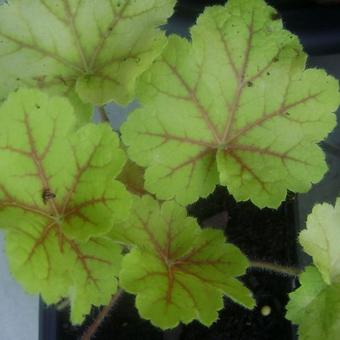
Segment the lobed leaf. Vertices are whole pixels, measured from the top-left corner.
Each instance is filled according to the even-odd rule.
[[[334,207],[325,203],[316,205],[307,220],[307,228],[300,233],[299,239],[306,252],[312,256],[316,267],[310,265],[300,277],[301,287],[290,294],[290,301],[287,306],[287,318],[295,323],[299,325],[299,333],[302,340],[327,339],[334,340],[338,339],[340,332],[340,271],[339,267],[340,253],[340,199],[338,199]]]
[[[101,105],[113,100],[121,104],[126,104],[133,98],[135,82],[139,75],[144,72],[159,54],[166,43],[165,35],[158,28],[172,13],[175,0],[145,0],[141,1],[131,0],[64,0],[60,1],[48,0],[12,0],[0,7],[0,70],[3,80],[0,86],[0,98],[4,98],[13,90],[22,85],[48,90],[54,94],[64,94],[74,98],[74,103],[79,102],[78,95],[83,102]]]
[[[74,117],[71,106],[66,99],[58,97],[51,98],[37,90],[20,90],[10,96],[0,109],[0,169],[1,173],[0,186],[0,227],[15,228],[19,223],[41,216],[45,222],[45,227],[42,231],[42,236],[50,228],[60,231],[70,238],[87,241],[90,237],[104,234],[112,228],[112,223],[124,220],[132,200],[122,184],[114,180],[121,170],[125,162],[125,155],[119,147],[119,140],[109,127],[103,124],[99,125],[89,124],[76,131],[74,129]]]
[[[239,201],[250,200],[260,207],[277,207],[286,195],[287,191],[304,192],[321,179],[327,169],[323,153],[317,145],[336,125],[334,112],[339,104],[338,82],[321,70],[304,68],[306,56],[296,37],[283,29],[275,11],[261,0],[231,0],[224,6],[216,6],[206,9],[191,31],[192,42],[172,35],[167,47],[153,65],[142,77],[138,86],[138,95],[143,107],[132,113],[122,129],[123,142],[129,147],[128,152],[132,160],[145,167],[145,187],[160,199],[176,199],[183,206],[211,193],[217,183],[225,185],[230,193]]]
[[[320,339],[335,340],[339,339],[340,329],[340,284],[338,283],[331,285],[326,284],[318,270],[313,266],[309,266],[301,276],[300,279],[301,287],[289,294],[290,300],[287,306],[288,311],[286,317],[290,320],[299,325],[299,339],[304,340],[318,340]]]
[[[69,239],[59,230],[50,225],[46,226],[46,221],[42,218],[38,218],[34,221],[28,221],[6,231],[6,253],[9,260],[10,271],[17,281],[21,283],[27,293],[40,295],[47,304],[57,303],[63,298],[69,298],[71,303],[71,323],[80,325],[93,306],[108,305],[112,295],[117,291],[117,278],[122,257],[120,247],[110,240],[103,238],[92,238],[88,242],[83,243]]]
[[[306,229],[301,232],[299,239],[301,244],[306,252],[313,257],[313,261],[320,272],[324,280],[327,284],[338,283],[340,284],[340,198],[338,198],[334,207],[332,205],[325,203],[316,205],[313,209],[312,213],[308,216]]]
[[[85,315],[89,313],[92,305],[107,304],[117,288],[117,277],[122,256],[120,246],[101,235],[109,231],[115,221],[121,222],[130,209],[131,198],[122,184],[114,180],[121,170],[125,162],[124,152],[119,148],[119,140],[108,126],[88,124],[76,131],[74,128],[75,118],[72,107],[65,98],[48,96],[37,90],[22,89],[10,95],[7,101],[0,107],[0,169],[1,173],[0,186],[0,227],[6,229],[6,251],[9,261],[11,272],[29,293],[39,293],[48,304],[55,303],[66,296],[71,302],[71,322],[81,323]]]
[[[124,225],[112,230],[111,236],[115,239],[122,240],[135,246],[130,253],[124,257],[120,274],[120,283],[123,289],[136,295],[136,305],[142,317],[149,320],[155,325],[163,329],[175,327],[179,322],[188,323],[195,319],[208,326],[212,324],[218,317],[217,311],[223,307],[223,294],[248,308],[254,307],[254,301],[249,291],[235,277],[242,275],[248,265],[247,260],[237,247],[226,243],[222,232],[211,229],[201,230],[193,218],[187,217],[185,209],[174,202],[166,202],[161,205],[149,196],[135,199],[133,210],[128,221]]]

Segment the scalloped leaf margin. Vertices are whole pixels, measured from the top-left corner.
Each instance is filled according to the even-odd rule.
[[[132,200],[130,195],[122,184],[113,178],[119,174],[125,163],[125,154],[119,147],[119,140],[109,127],[103,124],[98,125],[88,124],[77,130],[73,127],[76,121],[72,106],[65,98],[48,96],[38,90],[22,89],[10,95],[0,109],[0,170],[2,174],[0,181],[0,227],[5,229],[6,237],[6,252],[12,274],[28,293],[39,294],[49,304],[56,303],[63,298],[69,298],[71,302],[71,322],[80,324],[93,305],[107,304],[117,289],[117,276],[122,258],[120,246],[102,236],[110,230],[114,222],[122,222],[129,212]]]
[[[289,189],[294,192],[307,192],[312,184],[320,181],[327,169],[323,152],[316,144],[326,137],[336,124],[334,112],[340,101],[337,81],[322,70],[304,68],[306,56],[296,37],[283,29],[274,10],[261,0],[230,0],[226,5],[207,8],[191,31],[192,43],[175,36],[170,37],[167,48],[140,80],[138,87],[138,95],[143,107],[133,112],[122,128],[123,141],[128,147],[128,154],[137,164],[146,167],[145,184],[146,190],[165,200],[174,198],[181,204],[186,205],[210,194],[217,184],[225,185],[230,193],[239,201],[250,200],[260,207],[278,207]]]
[[[111,238],[133,245],[131,252],[124,257],[119,278],[121,287],[127,291],[136,294],[136,306],[141,316],[151,321],[154,325],[164,329],[173,328],[181,322],[188,323],[195,319],[208,326],[212,324],[218,317],[218,312],[223,306],[223,296],[226,295],[238,303],[248,308],[254,307],[254,301],[248,289],[239,281],[235,277],[243,275],[249,262],[237,247],[225,242],[224,233],[211,229],[201,230],[194,218],[186,216],[186,210],[173,201],[160,204],[149,196],[134,199],[134,207],[129,219],[124,225],[112,230]]]
[[[0,7],[0,71],[2,75],[2,81],[0,85],[0,98],[4,98],[13,90],[20,86],[36,87],[47,90],[54,94],[62,94],[74,98],[74,102],[79,102],[78,94],[83,102],[101,105],[111,101],[126,105],[134,96],[135,82],[139,75],[145,71],[165,46],[166,40],[164,33],[158,28],[172,14],[175,0],[145,0],[141,1],[123,0],[63,0],[59,1],[49,0],[12,0]]]
[[[299,333],[301,340],[310,340],[325,339],[334,340],[338,339],[340,332],[340,269],[339,265],[340,253],[340,198],[338,198],[334,206],[327,203],[317,204],[313,209],[307,220],[307,228],[300,233],[299,239],[301,244],[306,252],[313,257],[314,266],[310,266],[301,274],[300,279],[301,286],[289,295],[290,300],[287,306],[287,318],[299,326]]]

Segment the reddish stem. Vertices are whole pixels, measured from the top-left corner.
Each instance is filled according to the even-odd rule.
[[[251,261],[250,263],[250,267],[248,268],[253,268],[270,271],[283,275],[295,277],[300,275],[302,271],[298,268],[280,265],[278,264],[260,261]]]
[[[103,307],[102,309],[94,321],[90,326],[84,333],[81,338],[81,340],[91,340],[91,339],[96,333],[98,329],[108,315],[123,293],[123,289],[119,289],[116,294],[112,296],[112,298],[110,302],[107,306]]]

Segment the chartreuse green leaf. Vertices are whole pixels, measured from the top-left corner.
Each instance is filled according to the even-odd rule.
[[[57,94],[76,96],[75,91],[84,103],[104,104],[113,100],[121,104],[126,104],[133,98],[136,78],[149,67],[155,57],[159,55],[166,42],[164,34],[158,29],[172,13],[175,0],[103,0],[99,1],[85,0],[25,0],[12,0],[0,7],[0,71],[2,75],[2,81],[0,85],[0,98],[6,97],[9,92],[21,85],[38,87]]]
[[[250,200],[260,207],[277,207],[286,195],[287,189],[296,192],[304,192],[321,179],[327,169],[323,153],[317,145],[333,128],[336,123],[333,112],[339,105],[338,82],[320,69],[305,69],[306,56],[295,36],[284,30],[274,10],[261,0],[230,0],[226,5],[207,8],[191,31],[192,42],[172,36],[166,49],[141,79],[138,86],[139,98],[143,107],[132,113],[122,129],[124,143],[129,147],[129,156],[140,165],[146,167],[145,179],[146,189],[161,199],[175,198],[180,204],[188,204],[212,192],[216,184],[224,184],[238,201]]]
[[[209,229],[201,230],[194,219],[186,215],[185,209],[173,201],[166,202],[161,205],[148,195],[134,200],[133,210],[128,221],[122,226],[113,230],[111,236],[133,245],[131,252],[124,257],[119,277],[122,288],[129,292],[136,294],[136,305],[142,318],[149,320],[155,325],[163,329],[175,327],[179,322],[188,323],[195,319],[206,325],[212,324],[218,318],[218,312],[223,306],[223,295],[227,295],[235,301],[249,308],[254,307],[254,301],[249,291],[235,277],[242,275],[249,264],[246,258],[237,247],[225,242],[224,234],[220,231]]]
[[[0,109],[0,227],[6,230],[6,250],[10,265],[10,269],[14,276],[29,293],[39,293],[47,303],[55,303],[65,296],[71,300],[71,320],[75,323],[80,323],[93,305],[107,304],[117,288],[116,276],[119,272],[121,259],[121,247],[101,235],[111,230],[113,222],[121,222],[130,209],[131,197],[122,184],[114,180],[121,170],[125,162],[124,152],[119,148],[119,140],[108,126],[88,124],[78,130],[74,129],[75,118],[72,107],[65,98],[48,96],[38,90],[24,89],[10,95]]]
[[[0,209],[0,227],[15,228],[19,220],[26,221],[40,216],[46,222],[41,235],[50,230],[59,231],[69,238],[87,241],[90,237],[104,234],[111,229],[112,223],[124,220],[131,204],[130,196],[121,183],[113,179],[121,170],[125,162],[124,152],[119,148],[119,139],[105,123],[100,125],[88,124],[76,131],[73,126],[75,121],[71,106],[66,99],[59,97],[49,97],[40,91],[24,89],[12,94],[0,109]]]
[[[290,301],[287,306],[287,312],[286,317],[294,323],[299,325],[299,340],[317,340],[321,339],[334,340],[338,340],[340,332],[340,283],[329,285],[325,282],[317,268],[309,266],[300,278],[301,287],[289,295]]]
[[[301,287],[290,294],[290,301],[287,306],[287,318],[295,323],[299,325],[299,332],[301,340],[315,340],[319,339],[336,340],[339,338],[340,330],[340,269],[339,265],[340,255],[340,199],[338,199],[335,207],[329,204],[319,204],[314,207],[312,213],[308,216],[307,223],[307,228],[301,232],[299,239],[306,252],[313,257],[313,261],[316,266],[309,266],[300,278]]]
[[[66,237],[61,230],[51,225],[47,226],[44,217],[36,217],[36,219],[30,219],[26,222],[22,221],[14,228],[6,230],[6,253],[9,260],[10,271],[17,281],[21,283],[27,293],[40,295],[47,304],[57,303],[63,298],[69,298],[71,305],[71,323],[80,325],[93,306],[108,305],[112,295],[117,291],[117,278],[122,258],[120,246],[105,238],[93,238],[85,243],[72,240]]]
[[[313,209],[312,213],[308,216],[307,223],[307,228],[300,233],[299,240],[305,251],[307,253],[313,257],[313,261],[315,265],[319,270],[324,280],[327,284],[340,283],[340,198],[338,198],[334,207],[332,205],[325,203],[316,205]]]

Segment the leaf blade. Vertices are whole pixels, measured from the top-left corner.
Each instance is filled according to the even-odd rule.
[[[167,48],[140,80],[138,94],[143,107],[132,113],[122,129],[123,142],[128,146],[129,156],[140,165],[146,167],[145,179],[146,189],[161,199],[175,198],[178,202],[184,205],[194,202],[199,197],[206,197],[218,183],[225,185],[237,200],[251,200],[258,206],[277,207],[284,198],[288,190],[304,192],[321,179],[327,168],[323,154],[316,144],[326,136],[336,125],[334,111],[339,104],[338,82],[321,70],[305,70],[305,55],[296,37],[282,29],[282,22],[273,18],[274,10],[262,1],[229,1],[227,5],[208,8],[200,17],[191,32],[192,42],[176,37],[170,37]],[[210,156],[209,161],[204,156]]]
[[[124,257],[120,278],[121,286],[126,290],[137,295],[136,305],[142,317],[148,319],[155,325],[163,329],[175,327],[179,322],[188,323],[195,319],[208,326],[217,319],[217,311],[223,307],[222,297],[225,294],[250,309],[254,306],[254,301],[249,291],[235,277],[243,274],[248,264],[246,258],[235,246],[225,243],[223,234],[215,230],[208,229],[201,231],[194,220],[186,216],[185,210],[174,202],[166,202],[161,205],[149,196],[144,196],[135,200],[134,208],[129,221],[124,225],[119,227],[118,234],[114,229],[111,236],[114,240],[116,236],[122,238],[121,233],[133,246],[132,251]]]
[[[87,243],[80,243],[69,239],[62,234],[57,235],[51,228],[47,233],[45,229],[37,230],[37,224],[27,223],[23,226],[6,230],[6,253],[9,260],[9,267],[12,274],[28,294],[39,294],[47,304],[55,304],[64,298],[69,298],[71,303],[71,323],[76,324],[81,324],[85,317],[90,311],[93,305],[98,306],[107,304],[117,289],[117,277],[122,259],[121,248],[109,240],[101,238],[90,239]]]
[[[340,284],[334,284],[330,286],[325,283],[321,275],[315,267],[309,266],[300,278],[301,282],[301,287],[289,295],[290,301],[287,306],[288,311],[286,317],[290,320],[299,325],[299,335],[302,340],[306,339],[315,340],[323,337],[332,340],[336,340],[338,336],[340,328],[339,318],[340,314],[340,300],[339,298]]]
[[[1,170],[3,174],[0,185],[1,199],[1,217],[10,225],[4,227],[16,226],[17,222],[16,211],[20,217],[23,212],[30,215],[38,214],[47,218],[57,226],[61,226],[64,233],[74,239],[85,240],[92,236],[102,235],[111,229],[111,223],[123,221],[131,203],[131,199],[124,186],[111,178],[118,175],[125,163],[125,157],[123,151],[119,149],[118,137],[105,124],[99,125],[89,124],[76,131],[74,127],[75,121],[72,108],[65,98],[50,97],[37,90],[22,89],[10,96],[0,109],[1,130],[0,151],[2,159]],[[64,159],[60,159],[61,154]]]
[[[122,104],[127,104],[133,96],[135,80],[150,64],[159,53],[166,43],[164,34],[157,29],[172,13],[175,0],[163,0],[156,2],[152,0],[145,1],[142,7],[138,2],[110,0],[103,0],[100,5],[88,0],[64,0],[57,3],[51,0],[29,1],[24,4],[15,0],[0,7],[0,25],[1,57],[0,69],[6,76],[0,88],[0,98],[5,97],[9,92],[22,85],[33,87],[43,88],[54,94],[66,94],[75,90],[84,102],[101,105],[113,100]],[[123,33],[126,39],[116,38]]]
[[[299,240],[305,251],[307,253],[313,257],[313,261],[320,272],[324,280],[327,284],[340,283],[340,264],[339,266],[340,254],[339,246],[340,238],[340,226],[339,222],[340,214],[340,199],[337,199],[334,208],[332,205],[325,203],[316,205],[313,209],[312,213],[308,216],[307,223],[307,228],[300,233]]]
[[[76,121],[71,104],[65,98],[51,97],[35,89],[21,89],[10,95],[0,109],[0,167],[2,174],[0,182],[0,227],[5,229],[6,237],[6,250],[12,274],[28,293],[41,295],[46,303],[56,303],[63,298],[69,298],[71,302],[71,321],[80,324],[93,305],[107,304],[117,288],[117,276],[122,258],[121,247],[102,235],[111,229],[114,222],[121,222],[130,209],[131,198],[123,185],[114,179],[119,174],[125,163],[125,155],[119,147],[119,139],[105,123],[100,125],[88,124],[76,130]]]

